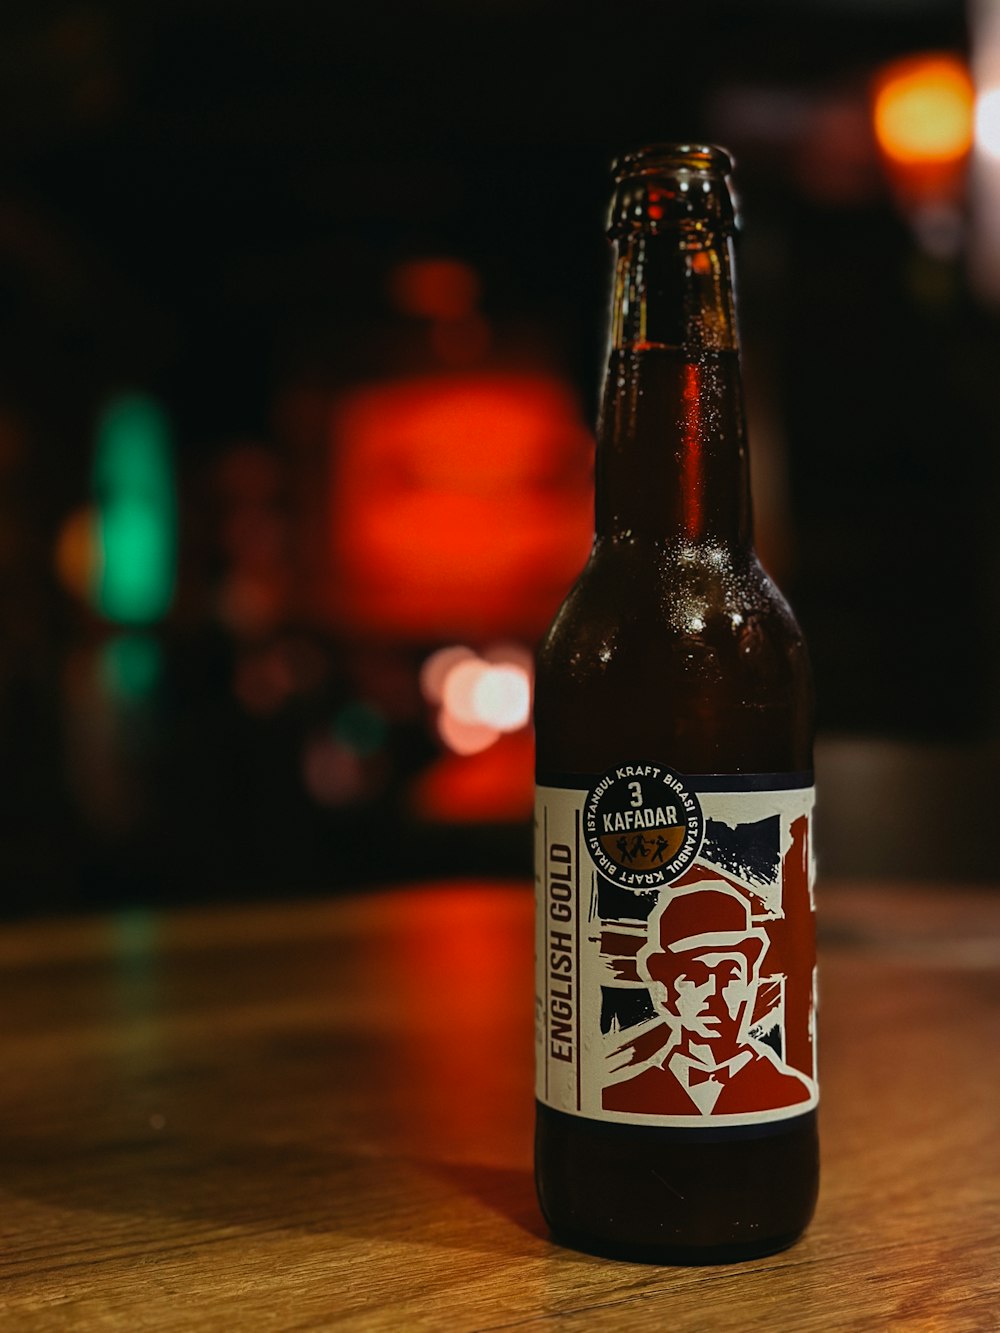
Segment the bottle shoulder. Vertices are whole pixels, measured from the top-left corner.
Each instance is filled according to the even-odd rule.
[[[539,670],[570,663],[600,670],[622,655],[679,654],[756,657],[764,647],[805,660],[804,638],[791,608],[752,550],[737,551],[717,544],[640,547],[622,543],[599,543],[557,614],[540,648]]]
[[[812,682],[803,636],[786,601],[752,553],[712,551],[655,554],[596,551],[561,608],[539,650],[535,695],[536,742],[540,771],[602,772],[610,765],[649,755],[688,772],[761,772],[802,771],[811,768]]]

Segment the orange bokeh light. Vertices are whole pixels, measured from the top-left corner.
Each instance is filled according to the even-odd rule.
[[[960,57],[949,55],[924,55],[893,62],[882,70],[876,84],[873,113],[875,135],[882,151],[892,162],[903,165],[939,165],[961,161],[969,153],[973,138],[974,88],[968,69]]]
[[[101,556],[96,530],[96,514],[92,508],[82,508],[71,514],[64,522],[57,538],[55,553],[55,564],[57,573],[64,586],[82,601],[88,600],[90,589],[94,583]]]

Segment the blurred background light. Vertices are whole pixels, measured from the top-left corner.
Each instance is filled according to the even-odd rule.
[[[878,78],[874,104],[874,125],[879,146],[890,159],[903,164],[936,164],[962,160],[972,145],[974,95],[972,82],[966,63],[957,56],[932,54],[910,57],[891,63],[882,69]]]
[[[460,755],[476,754],[492,745],[499,739],[500,733],[497,729],[482,723],[464,720],[453,712],[443,709],[438,718],[437,726],[439,734],[449,749]]]
[[[99,660],[101,677],[109,692],[121,700],[141,700],[151,696],[159,683],[163,666],[163,656],[161,646],[151,634],[133,633],[115,634],[106,640],[100,650]]]
[[[165,615],[172,602],[176,571],[177,521],[171,442],[166,416],[160,405],[149,397],[131,393],[112,400],[99,419],[92,481],[96,499],[96,558],[92,572],[91,596],[95,606],[107,619],[124,624],[149,624]]]
[[[368,785],[362,760],[355,751],[328,736],[313,737],[305,746],[302,762],[303,781],[308,792],[318,803],[329,806],[351,805],[363,800]]]
[[[1000,7],[995,0],[973,0],[968,9],[972,42],[972,66],[978,93],[975,118],[975,142],[970,193],[970,226],[968,269],[970,285],[981,303],[994,307],[1000,305]]]
[[[361,756],[367,756],[377,753],[385,743],[388,732],[386,719],[377,708],[363,701],[352,701],[343,707],[335,719],[334,734],[341,743]]]
[[[234,674],[234,690],[238,699],[249,712],[262,716],[275,713],[287,702],[296,687],[291,663],[280,645],[269,644],[263,647],[251,647],[239,655]]]
[[[77,509],[64,521],[57,538],[55,557],[55,567],[60,581],[66,589],[83,602],[89,601],[100,571],[96,511],[90,506]]]
[[[994,160],[1000,160],[1000,88],[994,87],[982,91],[977,97],[975,121],[975,139],[977,148]]]
[[[432,704],[441,704],[444,685],[454,667],[463,661],[474,660],[476,656],[471,649],[460,645],[454,645],[437,650],[424,662],[420,670],[420,686],[425,699]]]
[[[463,652],[461,656],[450,660],[435,691],[440,699],[441,709],[439,730],[450,747],[462,753],[485,747],[474,738],[491,735],[494,740],[500,733],[516,731],[528,725],[531,711],[531,670],[523,661],[488,660]],[[457,650],[444,650],[453,654]]]
[[[413,640],[456,634],[539,633],[587,554],[593,529],[589,475],[592,442],[573,391],[559,380],[536,375],[446,373],[359,389],[339,405],[333,424],[329,531],[332,539],[332,610],[337,623],[354,632],[381,632]]]
[[[523,666],[511,664],[507,665],[487,666],[473,686],[471,702],[474,711],[481,720],[497,727],[501,732],[514,731],[527,725],[530,719],[531,703],[531,685],[529,673]]]
[[[480,278],[471,266],[458,260],[443,258],[428,258],[399,264],[390,272],[388,284],[391,295],[397,308],[407,314],[437,320],[456,321],[468,316],[475,310],[481,291]]]
[[[527,729],[502,735],[482,727],[482,739],[473,750],[473,728],[446,720],[443,714],[441,724],[449,733],[448,743],[453,751],[442,756],[417,777],[410,788],[409,804],[414,814],[425,820],[445,824],[478,823],[482,824],[525,823],[530,820],[533,803],[533,738]],[[467,738],[469,750],[459,751],[463,733]]]
[[[442,686],[442,711],[457,722],[469,725],[483,724],[489,725],[492,720],[483,716],[477,707],[476,690],[481,680],[491,669],[486,663],[476,657],[455,664],[448,673]]]

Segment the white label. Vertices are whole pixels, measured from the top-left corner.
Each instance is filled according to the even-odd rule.
[[[622,767],[581,786],[538,786],[536,793],[536,1090],[539,1100],[558,1110],[604,1121],[684,1127],[746,1125],[791,1118],[817,1105],[815,1021],[816,984],[811,818],[813,787],[775,785],[770,790],[705,790],[721,780],[691,778],[649,765]],[[767,779],[731,778],[732,786],[759,787]]]

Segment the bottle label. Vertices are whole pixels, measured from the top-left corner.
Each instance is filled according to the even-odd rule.
[[[536,791],[536,1090],[539,1100],[556,1110],[614,1123],[684,1127],[746,1126],[791,1118],[815,1107],[818,1101],[815,1028],[816,982],[811,816],[813,800],[812,774],[682,775],[662,764],[632,764],[597,775],[541,775]]]

